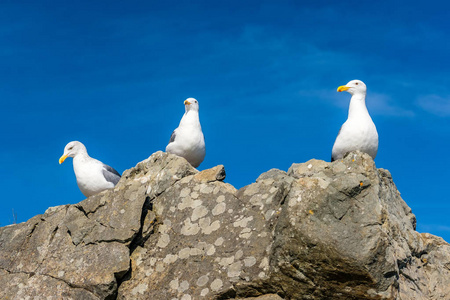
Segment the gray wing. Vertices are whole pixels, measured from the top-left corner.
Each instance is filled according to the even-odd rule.
[[[107,181],[112,183],[115,185],[118,183],[121,177],[121,175],[113,168],[107,165],[103,164],[103,169],[102,171],[104,176]]]
[[[171,137],[169,143],[169,144],[173,142],[174,142],[175,138],[176,138],[176,134],[175,130],[174,130],[171,135]]]

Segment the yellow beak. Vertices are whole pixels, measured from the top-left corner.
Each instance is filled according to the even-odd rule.
[[[185,100],[184,103],[184,105],[190,105],[191,103],[187,100]]]
[[[337,90],[339,92],[345,91],[349,89],[351,87],[343,86],[339,86]]]
[[[62,164],[68,156],[66,155],[62,155],[64,156],[61,156],[59,160],[59,164]]]

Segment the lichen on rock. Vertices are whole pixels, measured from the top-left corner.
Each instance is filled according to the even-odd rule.
[[[54,207],[24,223],[0,228],[0,299],[23,299],[36,297],[58,299],[247,299],[267,300],[290,299],[445,299],[450,293],[450,246],[441,238],[415,231],[416,220],[407,204],[402,200],[389,171],[377,168],[369,155],[359,152],[352,152],[342,159],[331,163],[313,159],[305,163],[293,164],[287,172],[274,169],[260,175],[255,182],[238,190],[225,181],[225,168],[221,166],[199,172],[182,158],[162,152],[157,152],[125,173],[114,190],[106,191],[76,204]]]

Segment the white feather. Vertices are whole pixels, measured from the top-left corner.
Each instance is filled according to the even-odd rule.
[[[350,88],[347,90],[352,96],[350,101],[348,117],[347,121],[343,124],[334,144],[332,151],[332,160],[341,159],[350,151],[359,150],[368,154],[373,158],[376,157],[378,149],[378,135],[375,124],[373,122],[366,107],[365,101],[366,95],[366,86],[362,81],[354,80],[348,83],[345,87]]]
[[[185,158],[193,167],[198,167],[204,159],[206,153],[204,137],[199,119],[199,108],[198,101],[193,98],[188,98],[185,102],[186,110],[179,124],[178,128],[176,128],[174,132],[175,136],[174,140],[167,145],[166,152],[172,153]]]

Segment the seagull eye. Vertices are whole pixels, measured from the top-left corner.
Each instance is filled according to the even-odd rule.
[[[357,82],[354,84],[358,85],[360,83]]]
[[[69,147],[68,150],[72,150],[73,149],[73,145],[72,147]]]

